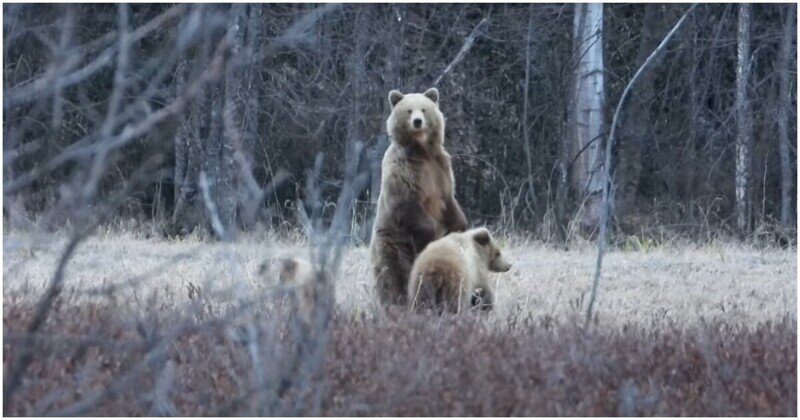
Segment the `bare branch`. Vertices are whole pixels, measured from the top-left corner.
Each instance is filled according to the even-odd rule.
[[[432,85],[437,86],[442,79],[453,70],[458,63],[462,61],[471,48],[479,34],[479,30],[487,20],[487,18],[483,18],[475,27],[467,37],[465,40],[463,45],[455,57],[435,80]]]
[[[636,82],[657,56],[660,52],[664,50],[667,44],[688,16],[698,4],[693,4],[684,14],[655,50],[651,53],[626,86],[619,100],[613,117],[610,134],[605,146],[605,160],[603,168],[603,199],[601,207],[601,215],[599,223],[599,234],[597,240],[597,256],[592,283],[591,293],[585,320],[585,326],[588,326],[592,316],[598,288],[606,239],[607,226],[610,213],[611,199],[610,187],[612,182],[610,173],[612,149],[615,137],[618,120],[623,104]]]
[[[214,59],[204,71],[181,95],[168,105],[151,113],[145,118],[134,125],[128,125],[123,128],[122,132],[104,142],[107,152],[117,149],[147,133],[155,126],[171,116],[181,113],[192,99],[202,92],[202,88],[207,84],[216,80],[222,75],[225,62],[227,58],[227,38],[223,38],[218,44]],[[95,138],[95,133],[75,143],[47,162],[22,175],[4,184],[4,194],[13,194],[32,183],[42,175],[55,169],[68,162],[94,154],[98,151],[98,145],[94,143],[86,145],[91,139]]]
[[[122,203],[124,199],[135,189],[152,176],[156,164],[160,163],[161,157],[156,156],[140,168],[122,190],[109,200],[109,204],[106,208],[99,212],[96,218],[74,234],[65,248],[60,258],[55,272],[42,298],[38,304],[34,315],[26,330],[27,334],[31,337],[41,328],[55,300],[59,294],[64,280],[66,267],[80,243],[85,239],[110,215],[112,210]],[[22,347],[22,352],[15,361],[10,362],[4,377],[3,403],[4,411],[8,411],[11,398],[21,383],[22,375],[33,360],[32,347],[30,342]]]
[[[111,63],[119,44],[112,45],[81,69],[73,70],[82,60],[85,51],[92,51],[99,45],[106,44],[113,41],[118,35],[113,31],[85,46],[74,48],[81,53],[70,59],[68,63],[57,69],[53,69],[42,76],[24,84],[13,88],[4,94],[4,108],[32,101],[38,99],[40,95],[50,90],[56,80],[60,89],[71,86],[84,80]],[[135,43],[154,31],[160,28],[170,20],[183,14],[185,6],[181,5],[176,5],[129,34],[129,44]],[[62,74],[68,71],[72,71],[70,74]]]

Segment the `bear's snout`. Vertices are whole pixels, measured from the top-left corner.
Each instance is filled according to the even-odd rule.
[[[511,268],[511,264],[504,259],[502,255],[498,255],[497,257],[493,259],[490,263],[490,271],[497,272],[508,272]]]
[[[413,126],[416,128],[421,128],[423,122],[421,118],[415,118],[413,121]]]

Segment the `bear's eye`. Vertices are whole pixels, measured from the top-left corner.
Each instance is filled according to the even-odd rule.
[[[423,114],[424,113],[427,111],[424,109],[421,110]]]
[[[407,112],[409,113],[407,114],[412,114],[412,110],[409,109]]]

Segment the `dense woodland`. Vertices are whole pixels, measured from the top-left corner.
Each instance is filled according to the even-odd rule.
[[[307,181],[316,166],[324,214],[334,207],[344,181],[346,160],[367,179],[352,212],[354,238],[367,241],[379,185],[381,155],[388,144],[385,123],[390,111],[388,91],[419,92],[436,85],[446,120],[446,146],[454,161],[458,198],[472,224],[486,223],[506,231],[525,231],[545,240],[564,240],[577,233],[594,233],[601,198],[604,149],[614,112],[625,86],[688,9],[689,5],[459,4],[292,4],[224,5],[4,4],[3,141],[4,219],[7,227],[45,226],[55,228],[101,214],[105,221],[128,219],[150,222],[164,235],[184,234],[199,228],[211,232],[214,224],[242,231],[257,226],[297,226],[306,210]],[[693,235],[726,232],[754,238],[766,232],[793,232],[796,221],[796,84],[795,5],[700,4],[694,8],[634,86],[622,109],[612,150],[613,232],[647,235],[657,228]]]

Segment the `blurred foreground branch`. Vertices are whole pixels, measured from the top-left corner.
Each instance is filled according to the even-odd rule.
[[[124,188],[109,199],[108,203],[97,213],[94,219],[73,234],[58,261],[57,267],[52,279],[49,283],[44,295],[37,305],[32,319],[26,330],[26,336],[22,345],[18,346],[21,353],[11,360],[4,375],[3,410],[8,413],[11,398],[21,383],[23,374],[33,360],[33,340],[36,332],[42,327],[55,300],[61,291],[67,265],[71,259],[80,243],[93,233],[95,229],[112,215],[114,210],[135,190],[148,182],[151,182],[163,157],[159,155],[155,155],[142,166],[126,184]]]

